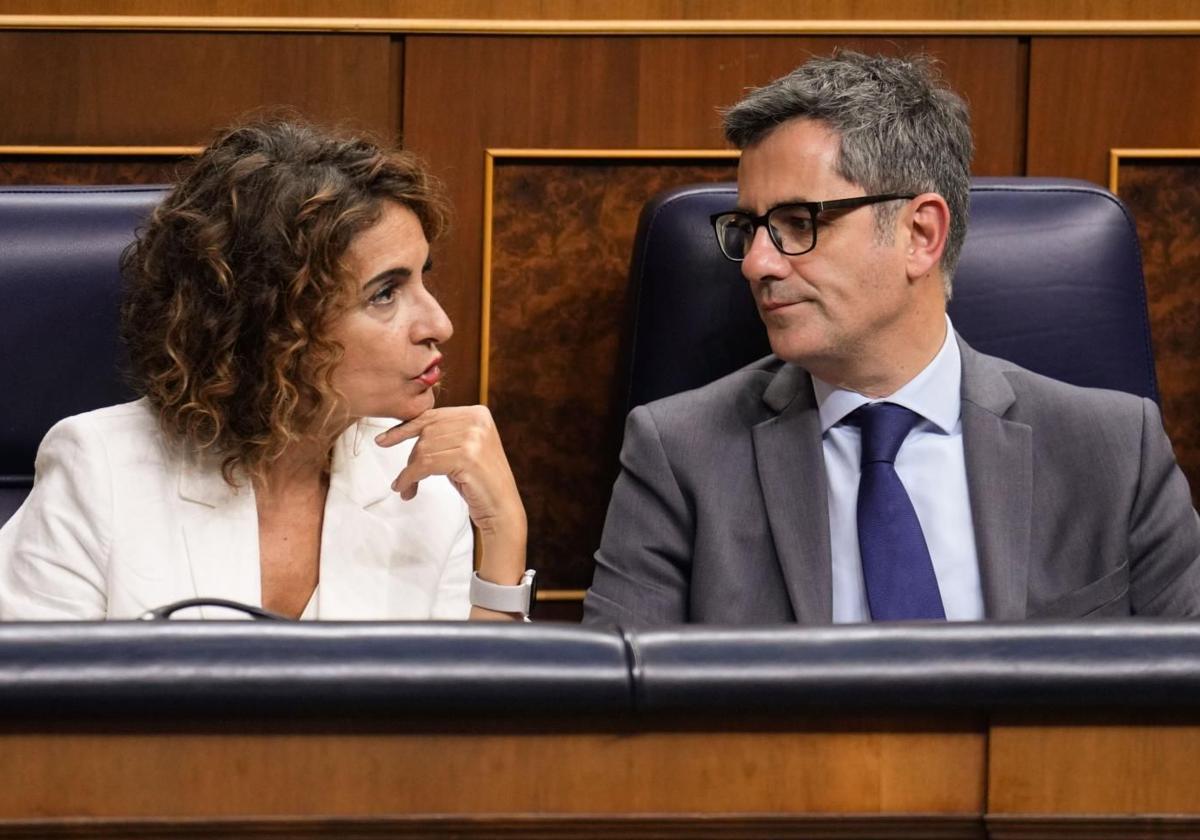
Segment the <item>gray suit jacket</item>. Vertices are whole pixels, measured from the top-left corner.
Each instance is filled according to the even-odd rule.
[[[826,483],[818,412],[809,374],[770,356],[705,387],[638,407],[628,417],[621,457],[622,471],[614,488],[592,583],[584,602],[584,622],[635,625],[682,622],[831,624],[831,559]],[[1153,402],[1122,393],[1071,386],[976,352],[959,338],[962,355],[962,417],[967,476],[987,619],[1143,614],[1182,616],[1200,615],[1200,523]]]

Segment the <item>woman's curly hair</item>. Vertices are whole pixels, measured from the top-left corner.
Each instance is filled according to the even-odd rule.
[[[413,210],[431,243],[446,231],[450,211],[441,186],[411,153],[380,147],[360,137],[338,135],[293,119],[266,119],[228,129],[200,155],[194,167],[157,208],[121,260],[126,286],[122,312],[122,335],[128,347],[134,385],[157,410],[166,435],[197,452],[220,455],[224,479],[234,485],[236,473],[256,477],[293,442],[317,431],[326,432],[339,403],[330,377],[344,351],[329,335],[330,323],[349,306],[351,283],[341,261],[354,237],[375,223],[389,200]]]

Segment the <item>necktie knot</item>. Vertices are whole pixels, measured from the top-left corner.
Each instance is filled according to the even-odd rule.
[[[875,462],[894,463],[898,450],[910,432],[921,419],[919,415],[905,407],[889,403],[876,403],[861,407],[854,414],[862,433],[861,435],[862,465]]]

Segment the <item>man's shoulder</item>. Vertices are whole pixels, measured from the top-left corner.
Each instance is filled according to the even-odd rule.
[[[1121,391],[1076,385],[1035,372],[1007,360],[976,352],[975,371],[988,370],[1000,375],[1012,390],[1014,400],[1011,411],[1012,419],[1036,422],[1051,419],[1065,423],[1083,422],[1086,427],[1095,424],[1131,424],[1140,430],[1146,403],[1140,396]],[[964,367],[964,376],[969,375]]]
[[[640,408],[649,413],[660,428],[680,423],[718,425],[725,419],[747,421],[765,419],[767,410],[763,400],[765,392],[787,364],[774,355],[769,355],[703,386],[653,401]]]

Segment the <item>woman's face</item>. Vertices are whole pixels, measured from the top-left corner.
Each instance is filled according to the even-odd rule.
[[[353,239],[344,258],[354,283],[350,308],[332,326],[331,337],[344,347],[344,357],[333,373],[333,384],[344,397],[350,418],[369,416],[410,419],[434,405],[434,388],[441,377],[439,344],[451,338],[452,326],[444,311],[425,286],[425,274],[430,270],[429,246],[417,216],[407,207],[388,201],[378,222]]]

